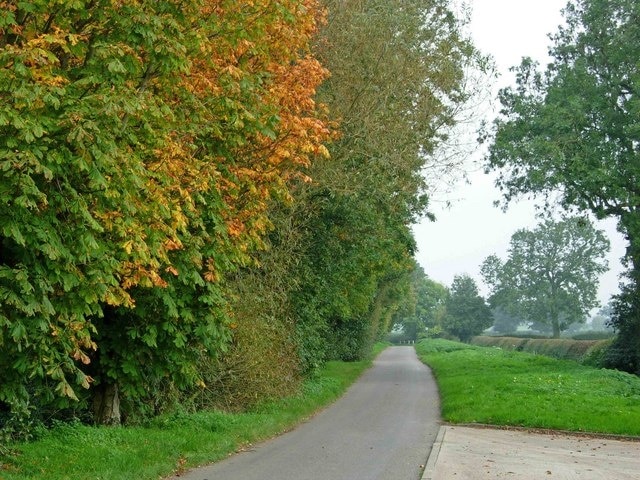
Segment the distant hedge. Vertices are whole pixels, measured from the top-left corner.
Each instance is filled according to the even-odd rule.
[[[573,335],[571,338],[575,340],[607,340],[611,339],[615,337],[615,333],[611,331],[592,331],[588,332],[584,332]]]
[[[547,339],[535,339],[529,338],[507,337],[478,336],[473,338],[470,343],[474,345],[489,347],[496,347],[504,349],[520,351],[548,356],[561,359],[566,359],[597,366],[602,355],[606,349],[611,343],[612,339],[600,340]]]

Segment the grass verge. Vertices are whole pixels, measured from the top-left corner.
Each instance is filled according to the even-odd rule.
[[[569,431],[640,436],[640,377],[617,371],[591,368],[574,362],[521,352],[474,346],[443,340],[424,340],[415,347],[421,360],[432,368],[440,390],[443,420],[453,423],[471,423],[565,430]]]
[[[154,419],[145,427],[97,427],[63,424],[44,433],[37,441],[9,446],[11,454],[0,459],[0,480],[102,480],[159,479],[195,466],[219,460],[251,443],[266,439],[285,431],[338,398],[370,365],[371,361],[356,362],[329,362],[311,379],[305,382],[301,391],[298,395],[262,405],[246,413],[235,414],[220,412],[179,413]],[[387,345],[377,345],[374,356],[384,349]]]

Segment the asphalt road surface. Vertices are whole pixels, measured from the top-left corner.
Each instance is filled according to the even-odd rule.
[[[418,360],[413,347],[388,347],[376,360],[371,368],[335,403],[295,430],[218,463],[191,471],[174,478],[182,480],[409,480],[419,480],[439,429],[439,409],[437,388],[429,369]]]

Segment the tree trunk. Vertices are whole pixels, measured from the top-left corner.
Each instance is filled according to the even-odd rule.
[[[103,425],[119,425],[121,422],[120,403],[117,384],[113,383],[114,384],[104,384],[98,385],[94,395],[93,403],[94,413],[94,420],[96,424]]]
[[[555,317],[552,321],[553,334],[553,338],[556,339],[560,338],[560,327],[559,320],[556,318]]]

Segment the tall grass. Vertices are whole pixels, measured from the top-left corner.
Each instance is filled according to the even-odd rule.
[[[574,362],[521,352],[466,345],[442,340],[425,340],[416,346],[419,357],[432,368],[440,389],[442,414],[446,421],[454,423],[473,423],[557,429],[583,432],[604,433],[640,436],[640,378],[623,372],[587,367]]]
[[[371,360],[359,362],[329,362],[312,378],[306,381],[298,394],[281,400],[261,404],[246,413],[227,413],[219,411],[192,413],[176,413],[154,419],[144,426],[130,427],[94,427],[78,424],[61,424],[50,430],[42,432],[38,441],[7,446],[10,454],[0,458],[0,480],[146,480],[156,480],[191,467],[219,460],[251,443],[271,437],[286,430],[339,397],[361,374],[371,364]],[[385,346],[378,345],[374,354],[379,353]]]

